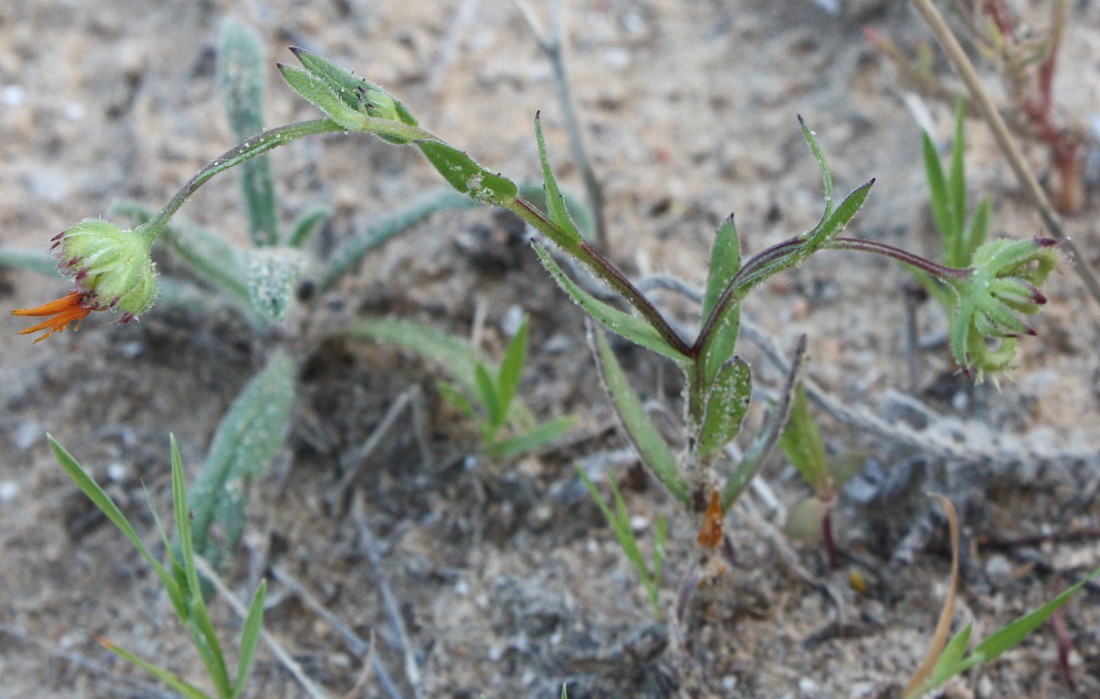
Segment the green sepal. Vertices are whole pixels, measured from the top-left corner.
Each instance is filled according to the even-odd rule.
[[[587,313],[613,332],[635,343],[669,358],[682,363],[689,361],[688,357],[674,348],[658,331],[645,321],[615,308],[601,301],[581,288],[566,274],[543,246],[536,241],[532,244],[542,263],[564,292]]]
[[[752,382],[750,369],[747,363],[739,357],[734,357],[721,367],[710,391],[702,424],[697,442],[696,451],[699,457],[706,457],[720,450],[739,434],[742,421],[750,403]]]
[[[418,126],[417,121],[407,109],[387,92],[377,85],[358,77],[321,55],[298,47],[292,47],[291,50],[309,73],[327,84],[335,95],[347,106],[370,117],[400,122],[412,126]]]
[[[448,183],[458,192],[465,194],[483,204],[503,206],[516,200],[518,189],[516,184],[504,177],[490,172],[479,165],[465,153],[440,141],[424,140],[416,143],[427,158]]]
[[[587,331],[591,347],[596,359],[602,383],[613,403],[624,430],[644,463],[676,498],[686,505],[690,504],[690,494],[688,484],[679,476],[677,461],[660,435],[647,416],[639,399],[631,387],[603,332],[595,328],[591,320],[587,320]]]

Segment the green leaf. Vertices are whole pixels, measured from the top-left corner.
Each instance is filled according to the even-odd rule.
[[[950,253],[953,248],[954,231],[952,224],[954,219],[949,198],[946,179],[939,156],[929,135],[925,132],[922,136],[922,146],[926,175],[930,193],[930,204],[934,220],[940,233],[943,249],[944,262],[947,263]]]
[[[245,478],[264,471],[282,444],[285,427],[294,399],[295,361],[289,354],[279,351],[273,354],[266,367],[252,379],[236,399],[220,423],[205,461],[190,494],[196,549],[208,558],[236,546],[244,526],[244,508],[246,504]],[[210,528],[217,521],[225,532],[225,549],[215,550],[209,538]]]
[[[217,69],[231,131],[236,141],[243,141],[263,131],[262,99],[264,86],[262,45],[258,34],[250,27],[230,17],[221,23]],[[275,245],[278,240],[278,227],[273,184],[268,156],[264,155],[244,162],[241,167],[241,180],[249,221],[250,238],[256,246]]]
[[[732,280],[740,268],[740,250],[739,237],[732,214],[722,222],[717,230],[715,241],[710,252],[710,262],[705,294],[700,315],[705,319],[711,315],[722,293]]]
[[[800,381],[796,388],[790,415],[786,428],[779,442],[781,448],[808,484],[819,497],[824,495],[832,488],[825,448],[817,424],[809,410],[803,386]]]
[[[576,418],[572,416],[565,416],[543,423],[521,434],[498,442],[490,446],[486,451],[494,458],[509,458],[533,451],[556,440],[568,432],[576,424]]]
[[[442,397],[454,407],[474,420],[480,420],[481,418],[473,407],[466,394],[454,386],[443,382],[438,382],[437,387]]]
[[[172,592],[178,589],[174,579],[159,561],[152,555],[128,520],[113,501],[78,462],[48,433],[47,438],[54,455],[60,466],[74,483],[127,539],[154,571],[173,599]],[[182,609],[177,609],[177,613],[181,613]]]
[[[463,152],[439,141],[425,140],[417,142],[418,147],[441,175],[455,190],[466,195],[483,204],[503,206],[514,201],[518,194],[518,188],[512,181],[504,177],[490,172],[479,165]]]
[[[328,83],[308,72],[285,64],[278,64],[278,68],[286,82],[296,91],[338,124],[351,131],[361,131],[368,130],[368,118],[341,99]]]
[[[301,248],[307,241],[319,224],[331,216],[331,210],[326,207],[320,206],[312,209],[299,217],[286,241],[286,245],[292,247]]]
[[[975,253],[986,242],[989,224],[991,207],[989,199],[982,199],[968,223],[965,234],[965,257],[955,261],[955,266],[963,267],[969,265]]]
[[[645,413],[643,406],[631,387],[605,336],[589,322],[588,327],[589,341],[596,359],[602,382],[614,405],[625,432],[639,454],[643,462],[676,498],[686,505],[690,503],[690,491],[688,485],[679,475],[677,461]]]
[[[833,204],[834,192],[832,178],[823,151],[820,146],[813,131],[808,126],[800,114],[798,119],[804,138],[809,146],[822,176],[825,202],[825,209],[821,221],[824,222],[831,214],[833,210]]]
[[[289,307],[295,295],[299,275],[305,263],[301,251],[295,248],[268,247],[250,250],[246,255],[247,262],[249,295],[252,307],[268,321],[279,323],[284,321]]]
[[[740,301],[731,297],[719,308],[722,295],[740,269],[740,251],[738,234],[731,214],[719,228],[711,250],[710,267],[702,309],[702,316],[705,321],[700,354],[703,371],[701,384],[697,388],[701,394],[709,392],[721,368],[730,358],[736,345],[739,328]]]
[[[184,479],[184,472],[178,448],[173,435],[171,439],[173,508],[181,554],[181,563],[185,577],[187,594],[186,603],[188,612],[185,624],[191,636],[193,644],[200,655],[208,675],[217,688],[219,697],[228,697],[231,691],[227,665],[214,627],[207,608],[195,561],[194,545]]]
[[[964,251],[965,242],[963,232],[965,228],[967,207],[966,202],[965,151],[965,99],[960,95],[956,102],[955,136],[948,179],[950,213],[952,217],[953,248],[950,265],[955,266],[965,266]]]
[[[918,696],[939,686],[955,675],[961,672],[963,654],[968,648],[972,632],[972,624],[968,624],[951,638],[945,646],[934,667],[931,676],[927,682],[914,696]]]
[[[526,356],[528,336],[528,320],[525,316],[516,334],[511,339],[504,354],[498,374],[496,383],[499,390],[499,397],[503,412],[507,414],[509,407],[519,388]]]
[[[261,580],[250,605],[243,627],[240,645],[237,674],[232,693],[233,698],[239,697],[243,691],[251,670],[255,652],[261,636],[266,590],[266,580]]]
[[[478,355],[465,340],[429,325],[396,318],[379,318],[360,321],[348,326],[343,330],[346,334],[394,344],[417,353],[424,357],[441,363],[465,393],[474,394],[477,390],[474,380],[474,368],[478,360]]]
[[[200,690],[169,671],[139,657],[105,639],[100,639],[100,643],[115,654],[152,675],[187,699],[210,699],[209,695]]]
[[[505,411],[498,388],[495,384],[491,375],[484,363],[479,361],[475,364],[474,377],[477,391],[475,395],[485,410],[493,432],[502,427],[507,417]]]
[[[13,248],[9,246],[0,246],[0,266],[5,266],[21,270],[30,271],[52,277],[57,275],[57,259],[44,250],[25,250]]]
[[[536,113],[535,124],[536,137],[543,174],[545,190],[545,201],[549,218],[568,238],[577,243],[582,242],[582,237],[570,215],[560,191],[548,159],[547,152],[539,115]]]
[[[710,391],[702,425],[697,441],[696,451],[699,457],[706,457],[720,450],[739,433],[742,421],[750,403],[752,382],[750,369],[747,363],[739,357],[735,357],[722,366]]]
[[[778,440],[786,424],[790,411],[796,386],[801,374],[806,348],[806,336],[802,335],[800,339],[785,383],[778,402],[758,434],[746,451],[741,462],[730,477],[723,490],[721,506],[723,511],[727,510],[740,495],[758,472],[767,456]]]
[[[562,289],[587,313],[610,330],[637,344],[681,363],[688,361],[687,357],[676,349],[652,326],[644,320],[619,310],[601,301],[583,289],[568,277],[546,249],[537,242],[532,242],[534,248],[544,266]]]
[[[297,47],[290,49],[310,74],[328,85],[332,91],[348,107],[374,118],[395,121],[414,127],[418,125],[411,113],[397,100],[379,86],[356,76],[352,73],[319,54]]]
[[[973,651],[972,657],[977,658],[976,662],[986,662],[994,659],[1017,645],[1048,618],[1067,603],[1086,583],[1100,574],[1100,567],[1088,575],[1039,608],[1016,619],[984,639]]]
[[[438,189],[429,192],[397,211],[384,216],[359,233],[344,241],[328,256],[318,280],[319,291],[327,291],[345,274],[352,270],[363,257],[387,241],[436,212],[470,207],[476,205],[470,198],[448,189]]]

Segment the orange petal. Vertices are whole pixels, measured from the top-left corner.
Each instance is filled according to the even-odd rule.
[[[62,298],[31,309],[20,309],[12,310],[10,314],[21,316],[47,316],[57,314],[79,304],[83,298],[84,294],[78,291],[73,291]]]

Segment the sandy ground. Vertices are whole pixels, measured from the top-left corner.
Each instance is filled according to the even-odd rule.
[[[300,360],[299,394],[286,447],[270,472],[253,482],[247,536],[224,573],[238,595],[247,595],[262,575],[272,581],[266,627],[332,696],[387,696],[377,667],[364,676],[365,648],[349,641],[295,588],[299,585],[361,639],[374,638],[376,658],[403,697],[555,696],[567,680],[571,697],[895,697],[927,647],[950,569],[944,525],[922,492],[945,491],[962,508],[968,545],[957,624],[974,619],[979,636],[1048,598],[1100,561],[1097,310],[1068,268],[1052,282],[1038,337],[1024,341],[1018,372],[1000,393],[953,376],[945,347],[921,353],[916,395],[945,418],[920,421],[905,401],[903,270],[877,259],[830,252],[764,286],[745,310],[788,353],[801,332],[810,335],[810,373],[836,400],[938,439],[1000,455],[985,464],[952,461],[829,418],[823,423],[832,452],[861,448],[868,456],[863,489],[845,496],[837,513],[843,569],[831,572],[816,547],[793,547],[795,559],[817,587],[800,578],[769,531],[806,491],[780,457],[764,471],[777,503],[750,496],[766,527],[738,508],[726,524],[741,567],[697,594],[683,618],[655,625],[637,577],[573,472],[578,458],[620,482],[645,548],[661,515],[671,523],[662,605],[670,613],[694,556],[692,523],[626,453],[585,348],[581,316],[547,280],[513,223],[484,210],[434,216],[373,255],[336,293],[296,310],[286,334],[257,338],[226,303],[213,299],[201,309],[160,306],[137,324],[118,326],[93,316],[82,329],[34,346],[15,334],[25,323],[4,314],[0,362],[0,697],[160,697],[166,692],[95,644],[99,633],[200,683],[200,667],[149,570],[65,478],[45,446],[48,430],[91,469],[150,541],[156,536],[146,497],[165,515],[170,502],[166,436],[174,432],[193,473],[229,403],[277,343]],[[539,175],[531,118],[540,109],[564,186],[580,192],[548,66],[513,6],[501,0],[459,3],[334,2],[148,3],[131,0],[8,0],[0,11],[0,244],[41,249],[57,231],[124,198],[159,207],[198,167],[231,145],[213,74],[218,23],[230,14],[260,29],[270,67],[265,103],[269,125],[316,115],[279,78],[274,61],[291,61],[290,44],[315,49],[394,91],[434,131],[493,169],[523,180]],[[856,2],[834,16],[810,2],[584,0],[569,5],[569,69],[607,202],[611,256],[634,276],[673,275],[699,287],[713,228],[732,210],[748,253],[810,228],[821,211],[820,184],[794,118],[801,113],[818,133],[842,192],[879,178],[852,234],[930,250],[918,132],[894,70],[863,42],[861,29],[870,24],[909,48],[921,33],[917,17],[893,3]],[[478,324],[486,352],[500,353],[514,306],[532,315],[533,347],[522,394],[538,415],[577,414],[580,424],[564,445],[503,465],[472,457],[474,430],[438,399],[439,368],[392,348],[325,336],[352,318],[396,314],[465,334]],[[419,154],[365,137],[332,136],[294,143],[272,157],[284,221],[319,203],[334,210],[316,251],[438,184]],[[950,697],[1100,696],[1100,595],[1091,589],[1066,614],[1075,696],[1058,670],[1056,632],[1048,625],[1000,661],[953,684]],[[1082,123],[1100,111],[1100,6],[1074,3],[1057,84],[1061,109]],[[986,132],[971,124],[971,186],[994,197],[993,230],[1020,238],[1040,231]],[[344,465],[405,391],[419,395],[429,454],[423,459],[408,413],[339,499],[330,498]],[[232,175],[201,191],[180,217],[246,246],[245,219]],[[670,366],[623,346],[623,361],[643,396],[667,400],[671,434],[680,390]],[[64,294],[64,280],[5,270],[0,277],[2,308],[28,307]],[[285,668],[262,648],[247,697],[304,696]],[[1095,191],[1084,211],[1066,222],[1081,248],[1097,260]],[[674,294],[656,292],[659,303],[689,327],[698,311]],[[922,335],[943,333],[944,318],[928,305],[918,313]],[[950,135],[950,109],[929,103],[939,139]],[[763,384],[779,377],[758,351],[745,348]],[[216,602],[216,619],[232,638],[240,620]],[[871,583],[860,593],[848,583],[854,569]],[[1042,151],[1027,155],[1042,172]]]

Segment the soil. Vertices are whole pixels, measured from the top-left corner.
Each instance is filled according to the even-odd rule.
[[[832,398],[926,438],[999,455],[945,460],[908,442],[822,416],[829,452],[863,451],[865,469],[835,510],[841,567],[830,571],[821,546],[792,544],[779,535],[786,509],[809,492],[782,457],[771,457],[761,481],[725,521],[736,565],[683,601],[697,557],[696,521],[639,468],[615,422],[587,351],[582,314],[550,283],[512,220],[484,209],[432,216],[372,255],[337,291],[294,308],[286,331],[257,337],[230,304],[207,292],[198,306],[161,304],[135,324],[117,325],[98,313],[79,330],[36,345],[15,334],[26,322],[4,314],[0,375],[0,697],[148,697],[170,693],[96,644],[99,634],[202,685],[201,667],[152,574],[120,534],[76,491],[50,455],[47,430],[86,465],[151,543],[157,536],[149,508],[170,512],[168,434],[175,434],[192,476],[229,404],[278,343],[299,359],[298,396],[284,449],[269,470],[251,482],[247,534],[222,573],[238,597],[269,579],[267,629],[332,696],[557,697],[565,681],[571,697],[893,697],[918,666],[931,637],[951,569],[946,524],[924,491],[944,491],[962,510],[966,547],[956,627],[973,620],[978,638],[1051,597],[1100,561],[1098,313],[1069,265],[1052,280],[1036,338],[1025,338],[1013,382],[975,387],[954,372],[945,346],[921,350],[913,387],[905,363],[905,270],[855,253],[825,253],[760,289],[745,311],[788,356],[802,332],[810,337],[810,374]],[[581,192],[548,65],[515,8],[507,2],[138,2],[131,0],[8,0],[0,10],[0,244],[41,250],[53,234],[126,198],[157,208],[203,164],[231,145],[214,75],[217,25],[230,14],[258,27],[269,61],[266,122],[275,125],[316,114],[281,81],[273,63],[292,60],[289,44],[314,49],[395,92],[432,131],[516,180],[539,177],[531,117],[540,109],[563,186]],[[924,25],[901,3],[852,1],[835,15],[807,0],[769,3],[581,0],[568,3],[568,68],[607,206],[610,256],[636,279],[666,274],[701,287],[711,238],[720,219],[733,211],[749,254],[812,227],[821,211],[820,182],[794,116],[804,115],[828,153],[839,191],[878,178],[851,234],[922,250],[933,249],[916,125],[895,69],[863,41],[868,24],[913,52]],[[498,464],[478,455],[475,431],[438,394],[442,367],[393,348],[333,334],[352,319],[393,314],[478,338],[485,353],[499,358],[518,307],[532,318],[532,349],[521,393],[537,416],[577,415],[571,436],[534,454]],[[418,153],[367,137],[339,135],[296,142],[272,155],[284,222],[320,203],[334,211],[315,244],[316,253],[440,183]],[[1083,591],[1062,619],[1074,692],[1059,665],[1056,626],[1046,624],[1015,651],[949,685],[948,697],[1100,697],[1100,591]],[[662,623],[655,622],[638,577],[574,472],[577,461],[620,484],[642,546],[650,551],[658,517],[669,521],[669,544],[661,590]],[[1100,5],[1072,2],[1056,86],[1060,112],[1083,123],[1100,113]],[[996,234],[1034,236],[1041,228],[983,126],[969,123],[971,189],[992,196]],[[672,365],[620,343],[623,365],[669,435],[676,435],[680,388]],[[232,174],[194,196],[179,218],[248,246],[242,203]],[[65,294],[64,280],[4,269],[0,306],[26,308]],[[305,696],[285,666],[262,645],[245,697]],[[345,489],[333,496],[357,451],[404,395],[418,408],[403,412]],[[1098,264],[1094,182],[1084,211],[1066,220],[1069,231]],[[676,293],[657,290],[658,305],[688,328],[699,310]],[[755,347],[742,343],[761,386],[775,388],[781,375]],[[241,620],[216,597],[214,618],[233,649]],[[951,138],[951,106],[926,101],[940,143]],[[943,315],[926,303],[917,312],[922,337],[944,333]],[[1026,146],[1037,171],[1048,168],[1042,148]],[[180,263],[163,256],[164,274],[181,273]],[[1045,15],[1021,8],[1040,29]]]

